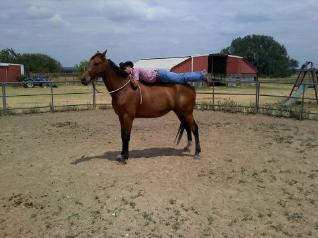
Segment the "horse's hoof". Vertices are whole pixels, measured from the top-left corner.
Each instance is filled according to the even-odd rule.
[[[190,148],[188,147],[184,147],[184,152],[190,152]]]
[[[198,154],[194,155],[194,160],[200,160],[200,156],[201,155]]]
[[[124,155],[121,154],[117,156],[116,159],[119,163],[123,164],[127,164],[128,157],[127,159]]]
[[[124,156],[121,154],[120,154],[116,156],[116,160],[122,160]]]

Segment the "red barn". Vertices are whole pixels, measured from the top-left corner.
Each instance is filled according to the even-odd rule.
[[[0,64],[0,82],[16,82],[21,75],[24,75],[24,66],[20,64],[1,63]]]

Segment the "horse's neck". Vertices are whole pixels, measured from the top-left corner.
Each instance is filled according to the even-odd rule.
[[[122,77],[117,75],[116,73],[108,63],[105,68],[105,75],[103,75],[103,80],[105,85],[109,92],[116,90],[123,86],[124,83],[127,82],[128,79],[126,79]]]

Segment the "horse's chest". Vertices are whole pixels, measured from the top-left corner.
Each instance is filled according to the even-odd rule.
[[[125,113],[127,113],[131,115],[134,115],[136,111],[136,106],[134,104],[130,103],[124,103],[112,102],[113,107],[115,112],[117,113],[115,114],[121,115]]]

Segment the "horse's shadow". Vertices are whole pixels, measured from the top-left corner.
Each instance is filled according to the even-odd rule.
[[[194,156],[186,152],[182,149],[179,149],[163,147],[164,148],[152,148],[140,150],[132,150],[128,153],[130,154],[129,159],[145,158],[149,158],[154,159],[155,157],[166,156],[183,156],[181,157],[188,156]],[[117,157],[120,153],[120,151],[108,151],[101,155],[87,156],[83,156],[80,158],[70,163],[75,165],[79,163],[85,162],[96,159],[103,159],[113,161],[117,161]]]

